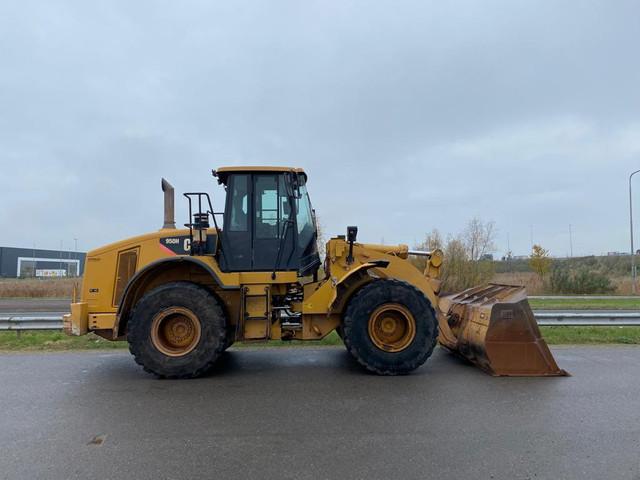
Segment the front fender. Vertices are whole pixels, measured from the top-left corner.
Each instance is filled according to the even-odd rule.
[[[334,283],[334,287],[329,304],[329,310],[333,312],[337,310],[341,310],[341,307],[351,295],[349,295],[350,290],[354,290],[356,286],[360,286],[371,281],[365,278],[363,282],[364,273],[367,277],[371,278],[368,274],[369,269],[385,269],[390,263],[385,260],[379,260],[362,264],[352,270],[346,275]],[[333,277],[330,281],[334,282]]]

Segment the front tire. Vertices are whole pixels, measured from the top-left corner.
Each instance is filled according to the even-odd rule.
[[[146,371],[165,378],[192,378],[200,376],[210,369],[223,351],[226,344],[226,318],[218,300],[205,288],[189,282],[173,282],[158,287],[144,295],[136,305],[129,323],[128,338],[129,348],[135,359]]]
[[[361,288],[349,302],[343,317],[342,328],[346,347],[353,357],[368,370],[380,375],[392,375],[407,374],[422,365],[431,355],[436,345],[438,330],[435,314],[429,301],[421,291],[408,283],[393,279],[375,280]]]

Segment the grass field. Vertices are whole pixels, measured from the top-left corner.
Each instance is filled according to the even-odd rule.
[[[573,344],[640,344],[640,327],[634,326],[606,327],[582,327],[560,326],[545,326],[540,328],[543,337],[550,345]]]
[[[0,332],[0,351],[53,351],[105,349],[126,349],[129,345],[125,342],[113,342],[105,340],[93,334],[77,337],[70,337],[61,332],[22,332],[6,332]],[[242,348],[249,347],[306,346],[342,345],[342,341],[335,332],[318,342],[285,341],[274,341],[257,343],[239,344],[233,345]]]
[[[17,350],[41,350],[45,351],[68,350],[114,349],[127,348],[127,342],[109,342],[93,334],[80,337],[71,337],[61,332],[45,331],[47,332],[27,331],[18,333],[14,331],[0,332],[0,350],[10,351]]]
[[[624,298],[592,299],[588,298],[572,299],[533,299],[529,298],[529,303],[534,310],[626,310],[640,310],[640,298],[635,299]]]
[[[15,332],[0,332],[0,351],[59,351],[105,349],[127,349],[127,342],[110,342],[91,334],[80,337],[69,337],[61,332],[23,332],[19,335]],[[640,344],[640,327],[552,327],[541,327],[542,335],[550,345],[569,344]],[[293,342],[273,341],[264,343],[236,344],[237,348],[252,347],[273,347],[284,346],[293,347],[342,345],[342,341],[334,332],[320,342]]]

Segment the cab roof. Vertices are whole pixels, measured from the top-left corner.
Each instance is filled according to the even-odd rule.
[[[228,167],[221,167],[213,171],[213,175],[218,178],[219,183],[226,184],[229,175],[235,173],[273,173],[290,172],[304,175],[306,181],[307,176],[302,168],[278,166],[230,166]]]

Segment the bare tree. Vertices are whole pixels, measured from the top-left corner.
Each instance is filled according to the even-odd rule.
[[[469,222],[462,236],[468,255],[470,261],[477,261],[482,259],[484,255],[492,253],[496,250],[495,241],[496,230],[494,221],[484,222],[477,217],[473,217]]]
[[[316,239],[318,251],[321,259],[324,259],[326,252],[326,242],[324,234],[324,226],[321,222],[319,216],[314,212],[314,216],[316,224],[317,232],[317,239]]]
[[[455,292],[490,281],[495,272],[493,261],[483,261],[483,256],[495,251],[495,241],[496,230],[495,223],[491,221],[485,222],[477,218],[472,218],[462,233],[456,236],[448,236],[445,243],[440,232],[436,229],[425,235],[425,240],[414,247],[419,250],[432,250],[438,247],[444,251],[444,262],[441,270],[442,288],[443,292]],[[424,269],[426,261],[421,257],[411,259],[412,263],[420,269]]]
[[[434,228],[431,232],[425,235],[424,241],[420,243],[415,246],[417,250],[421,250],[432,251],[436,249],[444,249],[444,243],[441,235],[439,231]]]
[[[445,246],[441,235],[439,231],[434,228],[431,232],[426,234],[423,241],[414,245],[414,249],[421,251],[432,251],[436,249],[444,250]],[[410,260],[418,269],[423,270],[426,266],[426,259],[423,257],[411,257]]]
[[[441,276],[443,284],[443,290],[449,292],[457,291],[463,289],[468,282],[468,266],[469,262],[465,245],[460,237],[450,237],[447,240],[444,257],[444,261]]]

